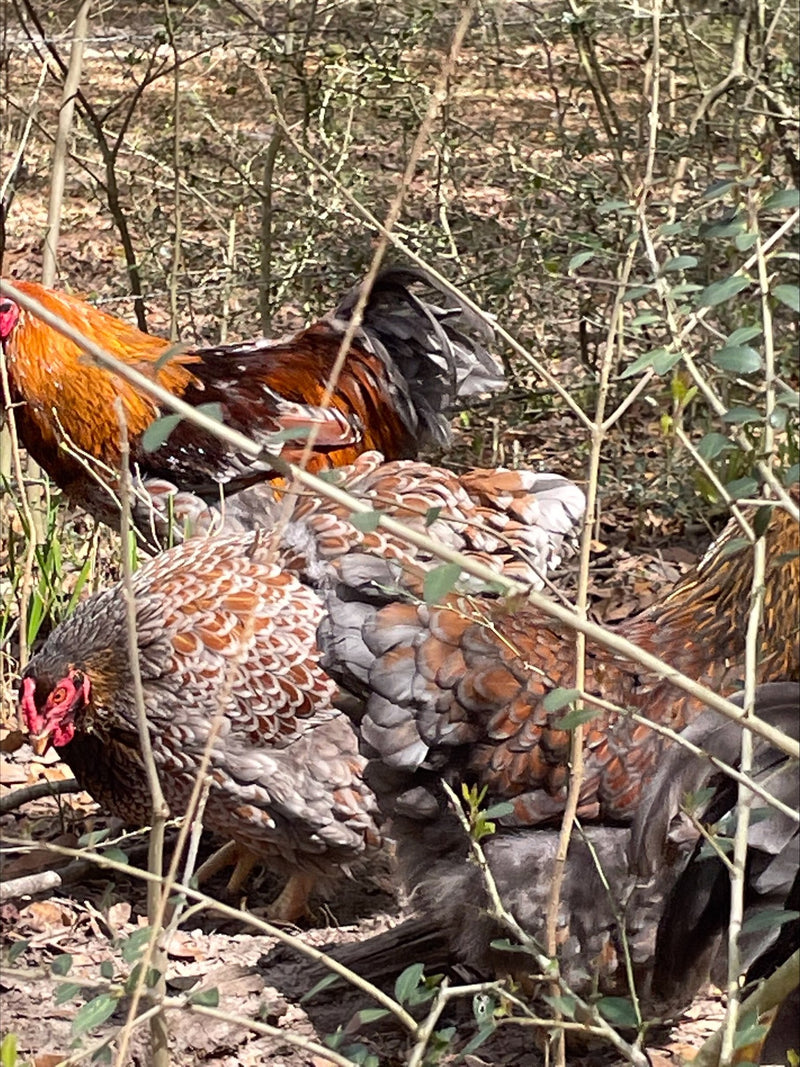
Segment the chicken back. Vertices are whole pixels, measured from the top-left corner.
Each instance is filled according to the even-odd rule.
[[[143,332],[77,298],[31,282],[15,281],[14,286],[126,364],[131,365],[192,406],[215,405],[223,422],[291,461],[298,461],[309,446],[308,467],[316,471],[352,462],[362,452],[377,448],[390,458],[414,457],[422,443],[445,444],[451,431],[447,412],[454,400],[497,389],[504,385],[503,370],[486,348],[493,330],[421,271],[397,268],[384,270],[375,281],[337,381],[327,389],[361,286],[346,293],[335,310],[305,329],[283,338],[184,351]],[[77,345],[3,295],[0,299],[0,332],[21,441],[30,454],[74,500],[110,523],[119,513],[113,493],[121,459],[119,423],[114,401],[121,398],[133,460],[145,475],[168,477],[182,488],[216,497],[222,485],[229,491],[276,475],[267,455],[254,459],[184,420],[173,427],[167,439],[151,452],[141,445],[145,429],[163,412],[157,403],[123,379],[93,363]]]

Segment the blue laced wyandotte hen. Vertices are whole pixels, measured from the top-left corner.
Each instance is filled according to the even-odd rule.
[[[417,594],[438,560],[431,552],[411,547],[369,522],[359,529],[350,523],[350,510],[301,491],[293,495],[261,484],[237,493],[220,513],[185,491],[172,498],[162,482],[152,492],[156,525],[163,508],[179,526],[218,523],[224,532],[194,537],[148,561],[133,577],[137,636],[145,706],[162,787],[174,817],[185,811],[205,746],[210,744],[210,792],[203,816],[205,827],[230,843],[199,872],[205,877],[225,861],[237,861],[230,888],[238,889],[256,860],[290,877],[272,910],[273,917],[292,921],[304,912],[311,889],[373,852],[382,842],[374,796],[363,780],[357,735],[341,710],[339,688],[321,666],[315,635],[323,614],[322,585],[340,566],[358,580],[350,565],[356,563],[362,579]],[[21,690],[24,719],[38,749],[53,745],[81,783],[107,810],[134,825],[149,824],[151,804],[139,746],[122,587],[118,585],[86,599],[51,635],[24,671]],[[449,541],[454,547],[542,587],[541,574],[559,563],[585,507],[582,491],[566,478],[523,471],[477,470],[461,476],[417,461],[386,461],[370,452],[335,473],[337,480],[369,506]]]

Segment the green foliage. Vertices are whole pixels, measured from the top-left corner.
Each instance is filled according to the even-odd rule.
[[[117,993],[104,992],[87,1001],[76,1013],[72,1021],[71,1030],[74,1037],[79,1037],[105,1022],[113,1013],[116,1009],[120,999],[121,991]]]
[[[146,452],[155,452],[167,443],[170,436],[177,426],[183,419],[182,415],[175,413],[169,413],[154,420],[147,428],[141,438],[141,447]],[[219,423],[223,421],[221,405],[217,402],[196,405],[196,411]],[[297,436],[297,431],[283,431],[287,435],[292,434]]]
[[[444,563],[428,571],[424,580],[423,597],[426,604],[435,605],[441,603],[455,587],[462,573],[462,567],[456,563]]]
[[[17,1057],[17,1036],[13,1033],[9,1033],[5,1035],[0,1043],[0,1067],[17,1067],[18,1062]]]
[[[479,790],[475,785],[469,787],[462,782],[461,792],[469,822],[471,836],[478,842],[496,832],[496,824],[493,820],[501,818],[513,812],[513,805],[509,802],[503,802],[493,805],[486,809],[481,808],[486,796],[487,790],[485,786]]]

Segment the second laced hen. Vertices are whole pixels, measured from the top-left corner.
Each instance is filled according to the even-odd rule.
[[[291,880],[271,912],[276,918],[293,919],[303,913],[312,884],[352,864],[380,845],[376,804],[362,777],[363,764],[353,727],[336,706],[341,694],[320,665],[315,634],[324,610],[318,586],[341,564],[371,560],[384,583],[416,590],[437,559],[377,529],[356,529],[349,523],[350,508],[332,506],[312,495],[275,494],[267,485],[239,493],[221,519],[237,531],[191,539],[149,561],[134,576],[137,634],[146,712],[162,787],[173,815],[184,814],[205,747],[210,743],[210,791],[203,817],[205,827],[233,844],[223,855],[237,859],[236,887],[256,859],[289,875]],[[137,733],[133,673],[128,659],[124,592],[119,585],[89,598],[53,632],[25,670],[22,682],[22,707],[26,725],[39,750],[53,744],[81,783],[106,809],[135,825],[150,821],[150,801]],[[520,567],[540,587],[537,570],[555,566],[583,509],[583,493],[559,476],[503,471],[477,471],[461,477],[411,460],[386,463],[372,453],[336,474],[341,483],[372,506],[446,536],[465,551],[510,567]],[[198,499],[184,492],[170,502],[177,514],[203,521],[221,518]],[[290,514],[271,534],[260,528],[287,507]]]
[[[359,725],[374,781],[388,811],[423,823],[446,808],[438,782],[441,776],[486,787],[488,802],[510,801],[515,811],[505,820],[509,825],[530,826],[561,818],[566,797],[571,733],[557,725],[564,711],[548,712],[543,700],[553,688],[574,686],[575,633],[529,604],[450,595],[435,605],[407,601],[370,588],[366,596],[340,567],[340,586],[328,596],[328,608],[319,633],[326,668],[367,705]],[[585,727],[585,768],[577,816],[583,819],[631,820],[644,784],[653,774],[669,741],[640,718],[680,732],[704,705],[655,673],[588,640],[585,692],[627,710],[599,712]],[[753,554],[733,519],[710,553],[658,604],[612,629],[695,680],[723,694],[736,692],[744,676],[745,637],[753,577]],[[758,681],[797,679],[800,669],[797,620],[800,571],[798,522],[776,506],[766,529],[767,567],[758,667]]]
[[[526,602],[450,594],[436,604],[420,603],[356,581],[342,567],[318,634],[325,666],[355,697],[366,772],[397,847],[401,876],[421,916],[340,958],[359,973],[375,980],[425,960],[436,969],[454,959],[484,977],[509,972],[522,979],[542,968],[527,955],[495,949],[494,941],[508,932],[494,917],[482,875],[441,783],[472,788],[487,807],[506,803],[510,813],[495,817],[498,832],[485,840],[485,857],[506,905],[528,935],[543,939],[550,885],[568,786],[571,732],[558,724],[566,710],[549,711],[544,698],[555,688],[575,685],[575,633]],[[737,761],[740,731],[667,679],[591,640],[587,640],[585,692],[622,710],[600,710],[584,727],[584,772],[577,814],[582,828],[570,844],[558,918],[557,940],[561,975],[582,995],[632,996],[632,979],[642,1011],[669,1019],[691,999],[713,963],[727,918],[725,865],[703,863],[696,828],[688,838],[678,825],[683,791],[703,791],[716,771],[705,758],[696,760],[648,724],[671,729],[732,765]],[[700,564],[657,604],[614,630],[678,670],[724,694],[735,694],[745,678],[745,637],[754,577],[753,550],[733,520]],[[767,560],[762,623],[758,644],[757,712],[796,739],[798,718],[800,546],[797,520],[774,506],[765,532]],[[750,828],[746,908],[755,920],[761,911],[795,908],[798,888],[797,821],[774,812]],[[790,810],[797,800],[797,765],[757,738],[755,774]],[[762,929],[743,957],[751,979],[789,958],[792,949]],[[736,805],[736,787],[721,775],[697,814],[713,822]]]
[[[741,726],[705,710],[681,735],[693,748],[673,744],[644,790],[632,825],[586,825],[574,828],[566,858],[558,925],[558,973],[573,993],[622,997],[627,1006],[617,1003],[617,1022],[636,1027],[646,1019],[673,1020],[710,976],[723,987],[727,979],[727,945],[723,935],[730,917],[730,875],[725,858],[735,830],[739,785],[721,768],[741,766]],[[451,967],[472,979],[510,972],[524,980],[538,966],[528,953],[505,951],[500,940],[511,932],[494,911],[480,866],[471,860],[466,832],[450,840],[442,834],[414,900],[418,914],[376,937],[334,950],[335,957],[369,981],[393,978],[412,963],[424,963],[428,975]],[[799,789],[797,763],[757,736],[749,777],[762,791],[753,800],[744,878],[744,931],[739,940],[740,965],[751,987],[789,959],[798,946],[799,834],[796,813]],[[560,846],[558,827],[500,830],[482,841],[484,856],[504,906],[527,937],[532,955],[545,941],[552,868]],[[755,713],[795,741],[800,730],[800,685],[794,682],[767,683],[755,689]],[[798,1040],[798,1012],[789,1000],[769,1036],[765,1062],[778,1062]],[[768,806],[765,794],[778,799],[783,810]]]

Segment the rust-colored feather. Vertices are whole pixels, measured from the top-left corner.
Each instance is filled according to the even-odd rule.
[[[73,296],[22,280],[13,283],[124,363],[137,368],[190,406],[218,404],[224,423],[294,462],[303,457],[311,434],[316,434],[306,465],[316,471],[350,463],[366,450],[378,447],[390,458],[413,457],[424,440],[445,443],[449,434],[448,409],[455,397],[501,387],[502,371],[483,345],[492,333],[458,304],[443,308],[425,302],[412,291],[417,287],[438,288],[423,272],[387,270],[377,278],[338,379],[328,397],[326,392],[355,301],[348,293],[333,313],[290,337],[173,353],[159,366],[170,346],[167,341],[151,336]],[[169,478],[182,488],[218,497],[220,485],[232,491],[277,475],[266,458],[254,460],[184,420],[174,427],[167,440],[150,453],[141,447],[142,434],[162,408],[125,381],[93,363],[70,341],[5,298],[0,313],[0,338],[7,353],[9,377],[23,444],[53,479],[79,503],[111,522],[116,513],[111,501],[82,463],[59,448],[65,441],[105,468],[100,473],[113,486],[120,459],[120,431],[113,401],[122,398],[132,458],[143,473]]]

